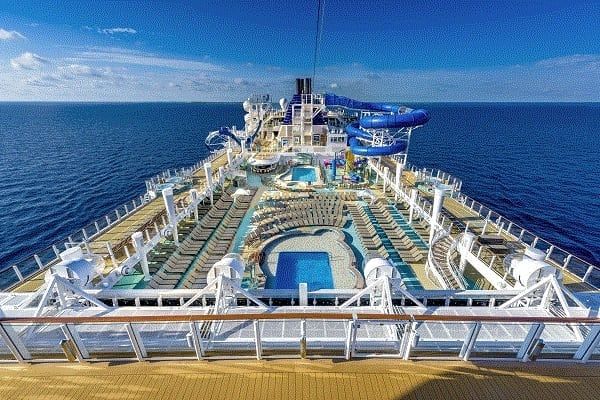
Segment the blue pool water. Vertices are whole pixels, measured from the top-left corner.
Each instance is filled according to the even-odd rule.
[[[317,180],[316,177],[315,169],[311,167],[293,167],[292,170],[292,180],[295,181],[314,182]]]
[[[267,282],[267,288],[288,289],[297,289],[299,283],[304,282],[308,284],[308,290],[311,291],[320,289],[333,288],[333,280],[328,253],[324,252],[279,252],[276,274],[273,282]]]

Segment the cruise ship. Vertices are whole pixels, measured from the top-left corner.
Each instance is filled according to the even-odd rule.
[[[460,177],[408,162],[411,138],[431,118],[427,111],[397,104],[367,102],[327,93],[314,93],[311,78],[299,78],[292,98],[273,101],[269,95],[253,95],[243,102],[245,127],[218,127],[205,138],[211,156],[187,168],[166,171],[146,181],[146,192],[54,245],[0,271],[0,361],[5,362],[33,362],[123,360],[170,360],[302,358],[354,359],[365,358],[542,361],[586,363],[600,361],[600,268],[537,236],[463,193]]]

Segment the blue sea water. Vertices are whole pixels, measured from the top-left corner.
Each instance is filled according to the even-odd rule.
[[[243,109],[238,103],[154,103],[132,104],[30,103],[0,103],[0,269],[56,242],[145,191],[144,180],[166,169],[191,165],[208,154],[204,144],[206,133],[220,126],[243,123]],[[431,122],[414,132],[408,161],[420,166],[439,168],[462,179],[464,192],[545,239],[600,266],[600,104],[437,104],[408,104],[413,107],[425,107],[431,112]]]

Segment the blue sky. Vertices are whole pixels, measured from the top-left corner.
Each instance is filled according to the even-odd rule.
[[[253,93],[270,93],[277,97],[291,94],[295,76],[311,75],[316,23],[316,0],[278,1],[58,1],[3,0],[0,4],[0,100],[175,101],[238,101]],[[324,0],[324,27],[315,85],[317,89],[370,100],[437,101],[600,101],[600,2],[596,1],[415,1],[344,1]]]

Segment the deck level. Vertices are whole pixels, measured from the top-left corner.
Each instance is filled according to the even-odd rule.
[[[290,360],[128,363],[119,364],[99,363],[85,365],[51,364],[0,366],[0,399],[48,399],[71,398],[106,399],[231,399],[236,398],[259,399],[446,399],[450,398],[473,399],[501,399],[505,398],[526,399],[596,399],[600,380],[600,369],[594,366],[544,364],[501,363],[429,362],[407,362],[392,360],[370,360],[335,362],[328,360]]]

